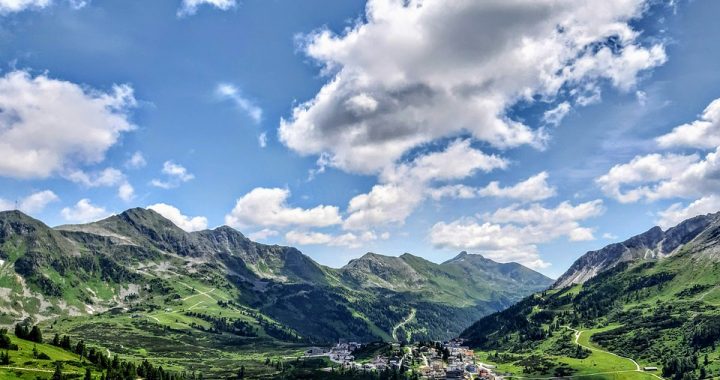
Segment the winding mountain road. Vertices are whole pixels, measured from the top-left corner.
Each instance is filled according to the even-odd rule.
[[[413,320],[415,317],[416,313],[416,309],[412,308],[407,318],[399,323],[393,327],[392,334],[391,333],[393,340],[397,341],[397,330]]]

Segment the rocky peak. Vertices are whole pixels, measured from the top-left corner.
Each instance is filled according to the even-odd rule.
[[[720,213],[698,216],[688,219],[665,231],[656,226],[643,233],[630,238],[620,243],[613,243],[599,250],[588,252],[576,260],[572,265],[556,282],[554,287],[559,288],[578,283],[583,283],[599,273],[611,268],[622,262],[629,261],[661,259],[674,254],[699,236],[705,231],[718,223],[720,219]]]

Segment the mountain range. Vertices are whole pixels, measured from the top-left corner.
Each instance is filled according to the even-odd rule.
[[[437,264],[407,253],[397,258],[369,253],[338,269],[322,266],[295,248],[253,242],[238,231],[226,226],[214,229],[187,233],[153,210],[134,208],[95,223],[50,227],[18,211],[0,212],[0,300],[0,324],[8,325],[26,319],[35,321],[52,320],[62,317],[84,317],[122,313],[145,315],[158,320],[162,310],[193,314],[185,325],[200,325],[212,315],[217,304],[248,317],[244,319],[255,331],[254,335],[309,342],[328,342],[343,338],[365,341],[399,339],[442,339],[454,336],[483,315],[506,308],[527,295],[551,286],[552,280],[517,263],[500,263],[465,252],[446,262]],[[198,299],[198,305],[184,303]]]

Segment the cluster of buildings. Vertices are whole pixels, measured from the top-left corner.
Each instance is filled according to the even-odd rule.
[[[463,340],[451,340],[451,341],[440,343],[435,342],[434,346],[422,346],[417,349],[424,364],[419,367],[419,371],[424,378],[431,379],[499,379],[493,372],[494,367],[490,365],[476,362],[474,352],[468,347],[463,345]]]
[[[354,363],[354,357],[352,353],[356,350],[362,347],[362,344],[355,342],[347,342],[341,341],[334,346],[328,349],[319,347],[312,347],[305,352],[305,357],[326,356],[333,362],[348,366]]]
[[[463,340],[453,340],[446,342],[436,342],[414,346],[402,347],[394,343],[389,351],[393,356],[376,356],[372,359],[359,362],[355,361],[354,351],[362,347],[362,344],[354,342],[341,342],[328,349],[315,347],[306,351],[306,356],[328,356],[330,360],[347,368],[354,368],[360,371],[382,371],[386,370],[413,371],[418,374],[424,379],[477,379],[498,380],[502,379],[494,374],[494,366],[476,362],[473,350],[463,344]]]

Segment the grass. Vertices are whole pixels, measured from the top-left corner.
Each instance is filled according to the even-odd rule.
[[[10,356],[11,364],[7,366],[0,366],[0,378],[5,379],[37,379],[35,378],[47,379],[51,377],[54,371],[56,362],[62,363],[64,374],[85,374],[85,368],[91,368],[94,374],[99,375],[100,372],[95,370],[94,367],[76,355],[54,346],[47,344],[40,344],[20,339],[10,335],[11,341],[19,347],[17,351],[11,350],[7,351]],[[33,347],[40,353],[46,354],[50,359],[46,360],[36,359],[33,354]]]

